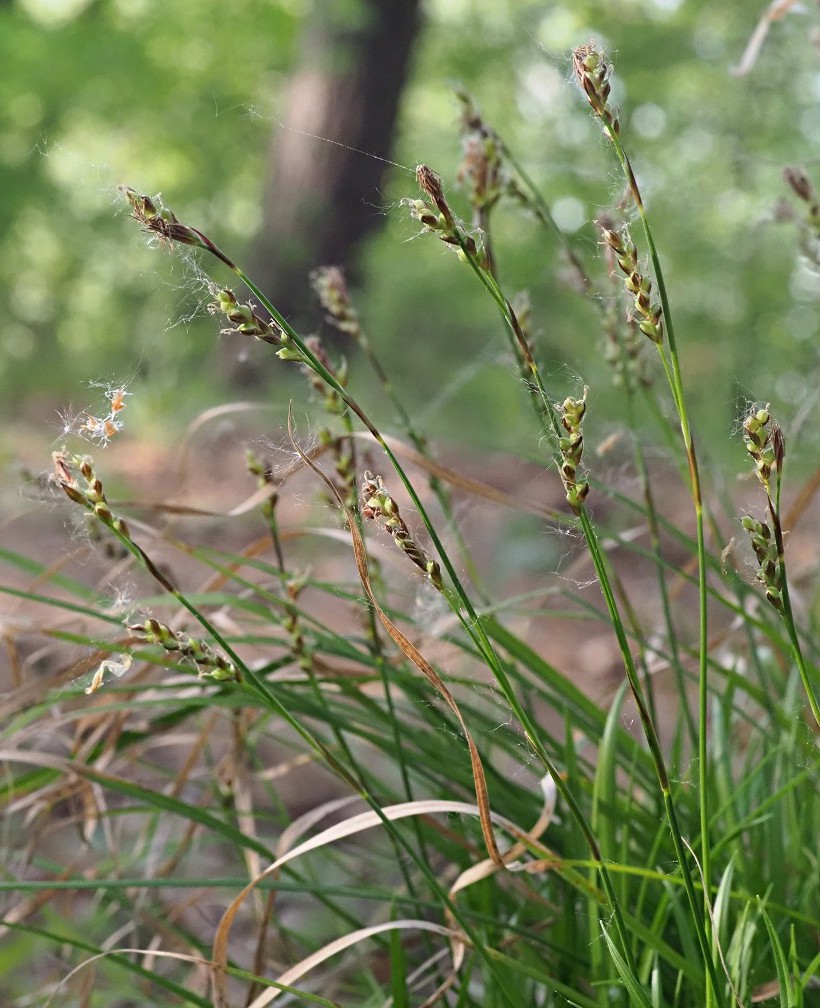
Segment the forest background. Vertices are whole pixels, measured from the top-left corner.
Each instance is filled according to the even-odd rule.
[[[684,367],[700,429],[720,457],[746,400],[763,399],[785,419],[817,408],[817,278],[799,260],[781,172],[788,163],[814,167],[820,128],[818,53],[811,39],[820,22],[814,5],[796,7],[774,22],[747,74],[735,73],[765,6],[701,0],[617,0],[545,4],[521,0],[434,0],[379,3],[288,0],[237,3],[160,4],[154,0],[19,0],[0,5],[0,192],[0,311],[0,381],[6,465],[34,465],[44,446],[60,438],[65,416],[99,404],[93,383],[129,384],[129,427],[147,439],[167,440],[203,408],[239,395],[263,401],[282,415],[303,380],[272,366],[264,345],[216,339],[201,281],[184,262],[157,259],[124,221],[119,182],[162,197],[177,213],[247,260],[264,287],[297,324],[320,325],[306,273],[329,260],[350,267],[354,296],[372,340],[401,383],[408,405],[433,438],[457,430],[462,445],[539,454],[513,369],[497,367],[498,327],[468,271],[445,268],[435,242],[411,242],[418,230],[397,202],[418,193],[410,170],[419,161],[433,166],[455,193],[459,108],[453,87],[466,88],[542,190],[557,222],[590,269],[604,275],[594,218],[623,196],[614,167],[602,172],[604,141],[569,78],[570,49],[596,36],[616,64],[616,92],[643,190],[650,204],[678,317]],[[612,416],[598,312],[568,284],[559,246],[523,210],[498,221],[495,239],[502,281],[509,290],[528,289],[546,373],[592,386],[603,416]],[[300,197],[281,162],[296,149],[311,177],[344,185],[309,218],[291,212]],[[372,17],[383,19],[379,62],[363,96],[332,85],[356,72]],[[334,145],[352,141],[395,167]],[[343,101],[360,100],[359,120],[339,113]],[[449,378],[431,390],[430,375]]]

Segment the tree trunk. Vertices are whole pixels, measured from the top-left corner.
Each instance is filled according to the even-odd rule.
[[[263,227],[251,256],[254,274],[278,308],[297,324],[303,320],[310,302],[308,272],[320,265],[352,266],[357,245],[384,219],[379,188],[386,166],[383,162],[345,148],[352,147],[386,158],[390,155],[401,93],[407,76],[412,45],[419,28],[419,0],[361,0],[357,5],[316,2],[306,27],[299,60],[288,89],[283,124],[274,130],[263,212]],[[328,144],[305,133],[336,141]],[[345,7],[345,14],[333,13],[333,7]]]

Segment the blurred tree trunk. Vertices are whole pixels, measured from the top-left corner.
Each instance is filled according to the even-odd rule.
[[[401,93],[408,73],[412,45],[419,29],[419,0],[361,0],[357,3],[336,4],[315,2],[304,32],[299,59],[290,82],[283,115],[284,130],[277,125],[273,134],[261,232],[250,256],[255,276],[278,308],[298,324],[310,303],[308,272],[319,265],[351,266],[358,243],[383,220],[379,188],[386,167],[383,162],[303,134],[310,133],[384,157],[390,157]]]

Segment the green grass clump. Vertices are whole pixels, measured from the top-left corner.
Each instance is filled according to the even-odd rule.
[[[579,292],[597,304],[605,354],[621,392],[638,491],[628,495],[597,477],[584,429],[595,410],[595,388],[554,389],[539,358],[527,300],[505,293],[492,240],[494,214],[511,200],[552,229],[550,211],[502,139],[463,95],[464,159],[458,174],[473,216],[465,225],[433,170],[418,166],[419,196],[404,201],[410,216],[470,269],[497,312],[558,491],[554,508],[467,476],[437,458],[369,339],[339,269],[320,269],[312,281],[327,317],[371,365],[372,378],[335,361],[318,338],[299,335],[229,255],[154,199],[123,189],[137,222],[160,245],[208,252],[250,292],[248,299],[209,279],[211,308],[238,337],[259,339],[308,376],[319,427],[307,441],[290,416],[275,457],[253,445],[246,458],[245,503],[220,516],[194,503],[157,506],[138,522],[110,501],[93,458],[61,448],[53,453],[53,481],[109,547],[107,581],[136,584],[131,598],[106,604],[79,579],[8,552],[25,586],[3,589],[42,613],[35,631],[66,647],[33,689],[26,683],[16,635],[6,636],[20,682],[7,699],[4,741],[6,991],[8,1004],[127,1004],[266,1005],[279,997],[305,1004],[509,1006],[553,1005],[727,1008],[773,998],[792,1008],[817,999],[818,870],[816,582],[789,583],[788,538],[807,508],[812,484],[788,513],[780,502],[788,442],[766,405],[752,404],[742,422],[743,442],[760,490],[759,514],[739,514],[728,496],[718,508],[705,492],[670,302],[645,205],[624,145],[604,55],[591,44],[573,53],[574,74],[622,169],[630,206],[599,218],[603,262],[590,265],[569,245],[565,254]],[[533,512],[572,547],[572,568],[500,601],[460,519],[468,497]],[[579,687],[580,632],[562,662],[519,630],[540,611],[559,608],[613,640],[619,684],[602,708]],[[121,432],[126,388],[110,388],[107,417],[84,416],[68,428],[103,445]],[[652,462],[637,428],[647,414],[674,457],[663,469]],[[383,391],[401,432],[388,435],[364,404],[374,381]],[[265,534],[232,550],[226,532],[249,513],[261,520]],[[200,541],[151,520],[157,511],[171,521],[206,519],[214,524]],[[291,505],[320,490],[326,521],[312,525]],[[659,507],[670,486],[688,506]],[[816,210],[808,182],[793,190]]]

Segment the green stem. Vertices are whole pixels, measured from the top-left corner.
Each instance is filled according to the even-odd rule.
[[[788,583],[783,534],[777,504],[767,495],[769,508],[778,554],[778,563],[780,574],[780,587],[782,603],[781,615],[787,631],[793,656],[816,723],[820,727],[820,705],[806,665],[795,624]],[[777,497],[779,503],[780,473],[778,470],[778,486]]]
[[[698,921],[698,936],[703,928],[712,943],[712,934],[709,904],[712,871],[711,862],[708,763],[708,632],[707,605],[707,573],[702,494],[696,451],[686,404],[674,327],[662,268],[650,225],[632,167],[615,129],[604,119],[600,119],[612,143],[639,214],[658,290],[668,345],[671,370],[662,345],[658,347],[678,415],[689,470],[690,488],[695,510],[698,566],[699,619],[698,766],[699,809],[701,840],[701,869],[704,887],[702,911],[698,914],[693,904],[692,910]],[[710,984],[707,988],[707,1006],[720,999],[712,952],[706,950],[705,957]]]

